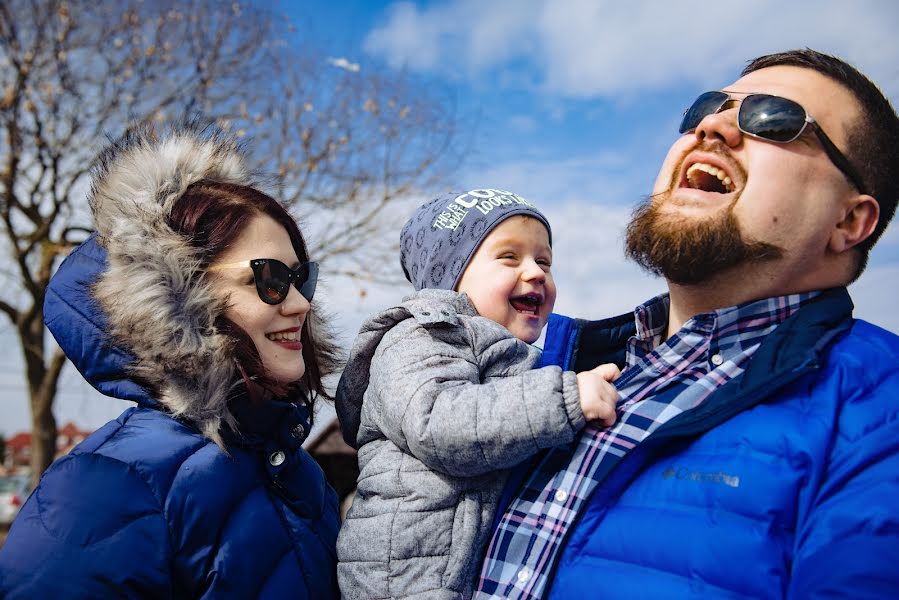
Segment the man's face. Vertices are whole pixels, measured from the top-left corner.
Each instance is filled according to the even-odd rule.
[[[815,71],[796,67],[780,66],[755,71],[724,88],[736,102],[728,103],[721,112],[704,117],[695,131],[684,135],[670,148],[655,185],[652,198],[636,212],[628,231],[627,247],[629,255],[647,268],[665,276],[669,281],[686,285],[697,284],[735,267],[763,264],[775,265],[780,277],[805,285],[801,278],[813,277],[823,262],[832,229],[840,219],[842,200],[855,191],[845,177],[830,161],[813,132],[808,129],[796,140],[785,145],[745,136],[737,126],[738,101],[748,93],[764,93],[787,97],[802,105],[840,149],[847,149],[846,125],[859,115],[859,107],[849,91]]]

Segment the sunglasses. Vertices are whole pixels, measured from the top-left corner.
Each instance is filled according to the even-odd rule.
[[[737,121],[740,131],[750,136],[772,142],[785,144],[795,140],[810,126],[831,162],[842,172],[860,193],[865,193],[862,179],[848,160],[801,105],[791,99],[765,94],[748,94],[740,102]],[[728,102],[732,100],[728,93],[721,91],[709,91],[700,95],[689,109],[685,111],[679,130],[681,134],[695,130],[705,117],[720,112]]]
[[[267,304],[274,305],[282,303],[286,299],[291,283],[307,301],[311,302],[316,288],[318,275],[318,262],[306,262],[299,265],[294,269],[290,269],[282,262],[275,259],[251,259],[249,265],[253,272],[256,289],[260,299]],[[212,266],[207,271],[214,271],[247,266],[247,261]]]

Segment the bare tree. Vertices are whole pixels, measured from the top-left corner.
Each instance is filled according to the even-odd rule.
[[[211,0],[97,2],[93,0],[6,0],[0,4],[0,214],[13,268],[3,271],[9,281],[0,300],[0,310],[14,323],[24,358],[33,430],[32,468],[35,479],[54,460],[57,426],[51,411],[65,357],[44,332],[42,309],[47,284],[59,259],[84,239],[91,229],[86,204],[89,171],[106,140],[119,135],[134,120],[166,121],[198,111],[240,136],[251,135],[261,171],[271,173],[275,191],[316,229],[311,250],[319,260],[340,262],[345,275],[365,278],[379,261],[371,255],[379,247],[389,208],[440,174],[437,165],[448,156],[455,118],[451,102],[417,85],[407,77],[384,70],[369,72],[344,59],[330,58],[300,45],[290,23],[259,7]]]

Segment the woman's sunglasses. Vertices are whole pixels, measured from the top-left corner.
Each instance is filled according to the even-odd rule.
[[[317,262],[304,262],[292,270],[277,259],[253,259],[249,261],[249,266],[253,271],[256,288],[260,299],[267,304],[276,305],[284,301],[289,293],[290,285],[294,285],[299,292],[307,301],[311,302],[316,288],[319,266]],[[208,268],[209,271],[248,266],[244,260],[240,262],[218,265]]]
[[[844,174],[860,193],[865,193],[862,179],[848,160],[801,105],[791,99],[765,94],[748,94],[740,102],[738,113],[738,127],[745,134],[768,141],[785,144],[796,140],[809,125],[817,137],[830,160]],[[731,99],[728,93],[721,91],[710,91],[700,95],[690,108],[686,110],[679,130],[681,134],[695,130],[706,116],[719,113]]]

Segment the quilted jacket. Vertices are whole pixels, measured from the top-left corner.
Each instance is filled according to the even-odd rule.
[[[221,305],[212,299],[201,278],[185,276],[184,265],[196,264],[188,244],[163,226],[166,200],[196,179],[243,180],[241,161],[234,148],[198,133],[185,132],[159,145],[134,139],[108,158],[95,184],[92,207],[98,232],[68,256],[50,282],[44,309],[45,322],[70,360],[93,386],[108,396],[137,403],[50,466],[17,517],[0,552],[0,598],[336,598],[336,545],[339,520],[336,495],[325,481],[321,469],[301,447],[311,424],[306,407],[281,400],[251,405],[244,390],[232,390],[235,369],[229,346],[209,324]]]
[[[444,599],[469,597],[497,501],[505,480],[504,471],[542,449],[572,440],[585,423],[580,407],[575,374],[556,367],[532,370],[540,351],[511,335],[504,327],[478,315],[466,295],[444,290],[423,290],[406,299],[402,304],[373,316],[362,325],[337,391],[337,410],[347,442],[358,446],[360,471],[357,493],[338,540],[338,576],[342,596],[353,599],[394,598]]]
[[[759,347],[743,375],[714,392],[697,410],[685,413],[662,426],[612,471],[583,508],[556,564],[546,566],[553,573],[546,597],[562,599],[594,597],[598,589],[606,598],[899,598],[899,500],[899,336],[851,317],[852,304],[846,289],[827,290],[782,324]],[[633,314],[593,323],[555,316],[549,324],[544,361],[579,370],[623,358],[624,343],[633,332]],[[505,498],[521,481],[527,466],[513,472]]]

